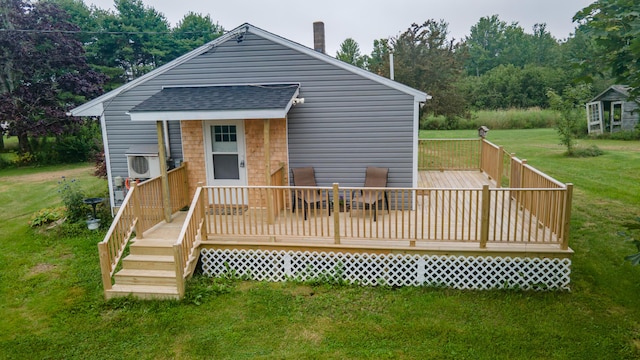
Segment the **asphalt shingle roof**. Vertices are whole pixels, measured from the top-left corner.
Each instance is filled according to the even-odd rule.
[[[275,85],[240,85],[197,87],[185,87],[165,88],[133,108],[129,112],[189,111],[220,111],[266,109],[281,109],[287,106],[298,89],[300,84],[279,84]]]

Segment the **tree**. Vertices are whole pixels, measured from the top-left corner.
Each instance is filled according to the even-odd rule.
[[[559,61],[559,42],[546,30],[546,23],[534,24],[532,34],[525,33],[524,29],[515,22],[509,24],[499,19],[498,14],[490,17],[482,17],[477,24],[471,27],[470,35],[465,40],[465,45],[468,50],[468,57],[465,63],[467,74],[471,75],[480,76],[492,69],[496,68],[501,65],[513,65],[521,68],[529,64],[539,66],[556,66]]]
[[[205,16],[193,12],[189,12],[178,23],[173,30],[173,35],[176,41],[176,46],[172,56],[177,57],[204,44],[209,42],[222,35],[224,30],[221,26],[213,22],[209,14]]]
[[[358,44],[355,40],[351,38],[346,38],[341,44],[339,49],[336,54],[336,59],[343,61],[361,68],[365,69],[367,68],[368,58],[367,56],[360,53],[360,49]]]
[[[632,0],[598,0],[578,12],[573,19],[583,25],[584,30],[594,41],[597,46],[595,61],[604,68],[608,69],[617,82],[633,87],[630,93],[632,99],[637,99],[640,95],[640,45],[640,2]]]
[[[581,84],[576,86],[566,86],[562,96],[550,89],[547,94],[552,109],[559,111],[561,115],[556,127],[562,145],[566,146],[568,156],[573,156],[576,143],[576,138],[579,132],[580,125],[585,118],[584,109],[584,105],[592,96],[591,86],[585,84]]]
[[[465,100],[461,93],[457,90],[456,85],[462,74],[462,61],[458,47],[454,44],[454,40],[447,40],[448,24],[443,21],[428,20],[421,25],[413,24],[407,31],[392,39],[390,44],[391,50],[394,54],[395,80],[410,86],[425,91],[433,97],[422,110],[437,116],[443,115],[450,119],[460,115],[466,115],[467,105]]]
[[[545,23],[533,25],[533,33],[530,37],[531,45],[531,50],[532,56],[527,64],[534,64],[538,66],[555,66],[559,63],[560,49],[560,45],[556,39],[547,31]]]
[[[101,85],[105,80],[105,76],[90,69],[85,60],[82,44],[67,33],[77,31],[77,27],[69,23],[66,13],[50,1],[33,3],[23,0],[1,0],[0,26],[6,31],[0,32],[0,108],[0,118],[9,121],[9,133],[18,137],[20,151],[24,153],[31,150],[29,139],[62,134],[80,120],[66,116],[66,110],[83,102],[87,98],[99,95],[102,91]]]
[[[390,47],[388,39],[380,39],[378,40],[374,40],[372,52],[368,62],[368,70],[380,76],[389,77],[389,61]]]
[[[465,96],[474,108],[483,109],[498,109],[539,107],[546,108],[550,105],[546,90],[551,89],[560,93],[569,80],[568,75],[563,69],[532,65],[526,65],[522,68],[509,64],[499,66],[490,70],[480,77],[472,76],[464,79],[464,88]]]
[[[521,53],[521,49],[524,36],[524,30],[516,23],[509,24],[499,19],[498,15],[493,15],[490,17],[481,17],[477,24],[471,27],[470,34],[465,40],[465,45],[468,50],[468,56],[465,66],[469,75],[479,76],[500,65],[512,64],[520,67],[522,64],[518,57],[524,57],[527,55]]]
[[[115,87],[138,77],[175,58],[173,51],[176,45],[170,33],[169,23],[163,14],[150,7],[145,7],[141,0],[115,0],[116,13],[102,10],[94,10],[102,34],[96,34],[95,40],[87,45],[88,61],[109,75],[112,79],[109,88]]]

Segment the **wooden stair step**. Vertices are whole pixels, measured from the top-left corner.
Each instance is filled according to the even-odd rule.
[[[176,275],[175,271],[165,270],[128,269],[123,269],[118,272],[114,276],[116,284],[131,285],[176,285]]]
[[[155,270],[175,270],[175,262],[174,256],[164,255],[147,255],[131,254],[123,259],[123,268],[126,269]]]
[[[136,298],[143,299],[173,299],[177,300],[180,299],[180,295],[176,286],[162,286],[140,285],[130,285],[116,284],[109,290],[105,291],[106,298],[108,299],[120,297],[125,297],[130,295]]]
[[[130,253],[136,255],[173,255],[173,242],[165,240],[155,239],[145,239],[136,240],[130,244]]]

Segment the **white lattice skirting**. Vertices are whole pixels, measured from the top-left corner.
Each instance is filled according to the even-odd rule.
[[[564,258],[528,258],[421,255],[344,253],[321,252],[201,249],[202,269],[205,275],[216,277],[227,275],[241,276],[255,280],[279,281],[294,280],[305,281],[317,279],[340,280],[366,285],[415,286],[440,286],[461,289],[491,289],[514,288],[526,290],[569,290],[571,266],[571,260]]]

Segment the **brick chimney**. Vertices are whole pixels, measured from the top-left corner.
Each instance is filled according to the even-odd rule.
[[[325,38],[324,23],[320,21],[313,23],[314,39],[314,50],[320,52],[324,54],[325,52]]]

